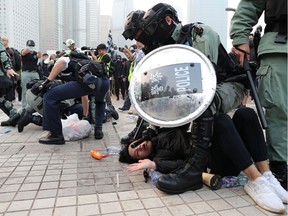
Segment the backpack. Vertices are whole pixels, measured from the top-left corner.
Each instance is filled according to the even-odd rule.
[[[13,66],[13,67],[15,71],[20,71],[22,67],[22,63],[21,56],[18,50],[14,49],[15,48],[10,48],[12,51],[11,59]]]

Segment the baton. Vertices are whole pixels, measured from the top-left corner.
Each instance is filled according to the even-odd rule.
[[[267,123],[261,104],[259,99],[258,94],[255,87],[251,73],[251,70],[246,56],[244,56],[243,67],[244,71],[245,71],[249,81],[251,92],[252,90],[252,96],[253,96],[257,111],[263,129],[267,129],[268,126]]]
[[[137,118],[140,118],[140,121],[138,125],[135,133],[133,139],[136,140],[138,139],[140,132],[140,130],[144,122],[144,119],[140,117]],[[144,141],[145,140],[140,139],[139,140],[134,143],[133,143],[131,147],[134,148],[136,147]]]

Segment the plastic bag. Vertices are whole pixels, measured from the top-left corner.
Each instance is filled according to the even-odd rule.
[[[68,118],[64,120],[60,120],[62,121],[63,135],[66,141],[73,141],[82,139],[89,136],[92,130],[92,128],[90,124],[87,120],[79,120],[79,119],[77,114],[73,114],[69,116],[68,117]]]

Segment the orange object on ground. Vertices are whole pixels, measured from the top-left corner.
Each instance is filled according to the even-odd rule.
[[[102,160],[103,158],[103,157],[100,152],[95,149],[92,149],[90,152],[91,156],[96,159],[98,160]]]

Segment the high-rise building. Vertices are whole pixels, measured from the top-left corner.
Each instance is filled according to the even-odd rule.
[[[30,39],[35,41],[36,49],[39,49],[39,7],[38,0],[12,0],[14,1],[8,0],[0,0],[0,34],[8,36],[10,41],[10,46],[16,48],[20,50],[26,46],[26,41]]]
[[[93,47],[97,46],[100,40],[100,24],[101,26],[100,17],[100,0],[87,0],[87,44],[85,45],[92,47]],[[110,18],[109,21],[110,22]],[[110,23],[109,24],[110,27]]]
[[[100,37],[97,45],[96,46],[100,43],[104,43],[107,44],[109,31],[111,28],[111,16],[109,15],[101,15],[100,24]],[[115,43],[114,41],[114,37],[112,34],[113,40],[114,44]]]
[[[188,23],[201,22],[213,28],[220,36],[221,41],[225,48],[227,45],[227,36],[228,28],[227,30],[228,20],[228,16],[226,11],[225,10],[226,7],[228,7],[228,0],[215,1],[215,0],[191,0],[187,1],[188,5],[187,4],[188,16]]]
[[[131,0],[115,0],[113,1],[112,16],[112,29],[113,43],[115,43],[118,47],[122,47],[128,43],[130,42],[128,41],[126,41],[124,37],[122,35],[124,28],[124,22],[126,18],[126,17],[133,9],[133,1]]]

